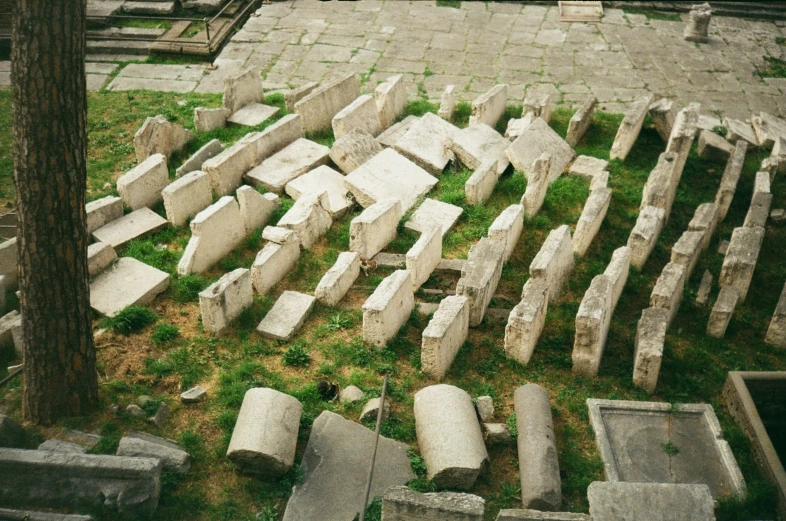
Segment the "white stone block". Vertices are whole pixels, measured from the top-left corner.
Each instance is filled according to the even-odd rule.
[[[264,226],[267,222],[272,214],[281,204],[280,199],[277,194],[269,193],[261,194],[255,189],[249,186],[245,185],[237,189],[236,196],[238,202],[241,216],[245,226],[246,235],[250,235],[254,231]]]
[[[316,302],[315,297],[294,291],[284,291],[256,329],[259,334],[266,338],[289,342],[302,326],[310,314]]]
[[[257,255],[251,267],[252,284],[255,292],[261,295],[268,293],[296,264],[300,256],[300,249],[299,240],[295,238],[288,242],[281,244],[271,242],[265,245]]]
[[[717,338],[723,338],[736,306],[739,301],[739,292],[735,286],[723,286],[720,290],[717,300],[710,314],[707,329],[707,335]]]
[[[261,186],[270,191],[279,194],[283,192],[286,184],[320,165],[327,163],[329,156],[329,148],[304,138],[300,138],[273,155],[245,174],[245,178],[248,183],[257,186]]]
[[[577,223],[573,239],[573,253],[581,257],[585,255],[595,237],[599,231],[607,212],[611,200],[612,190],[608,188],[600,188],[591,192],[586,202],[581,215]]]
[[[225,108],[212,108],[196,107],[194,111],[194,126],[197,131],[202,132],[210,132],[217,129],[225,127],[227,120],[231,114],[231,111]]]
[[[649,113],[657,131],[664,142],[668,142],[678,111],[674,101],[667,98],[661,98],[650,104]]]
[[[382,151],[383,147],[370,133],[357,129],[349,132],[334,142],[329,154],[332,161],[345,173],[350,173]]]
[[[548,90],[534,85],[527,90],[522,109],[522,116],[530,114],[535,118],[539,117],[549,124],[552,108],[552,93]]]
[[[420,237],[407,253],[405,258],[406,268],[410,273],[413,292],[418,290],[422,284],[426,282],[441,260],[442,250],[442,235],[439,226],[432,226],[431,228],[422,232]]]
[[[422,372],[434,378],[441,379],[446,375],[456,355],[468,337],[469,317],[469,306],[467,297],[453,295],[445,298],[441,301],[437,310],[422,334],[421,361]]]
[[[568,165],[572,162],[576,155],[572,148],[554,131],[542,119],[537,118],[530,126],[526,128],[518,138],[512,142],[506,151],[507,156],[515,168],[525,174],[528,178],[533,164],[544,152],[551,154],[552,160],[549,176],[550,183],[560,177]]]
[[[88,261],[88,272],[90,277],[94,277],[113,263],[118,257],[113,247],[107,243],[97,242],[88,247],[87,255]],[[5,287],[1,288],[5,293]]]
[[[454,135],[460,130],[450,123],[431,113],[427,113],[413,124],[401,138],[394,145],[395,150],[413,162],[433,175],[440,175],[448,164],[455,157],[449,146]]]
[[[329,306],[335,306],[341,301],[357,278],[360,272],[360,254],[356,252],[341,252],[336,262],[325,274],[320,281],[315,290],[315,295],[318,301],[324,305]]]
[[[117,190],[126,207],[134,210],[145,207],[151,207],[162,200],[161,192],[169,182],[166,158],[163,154],[154,154],[144,160],[137,166],[117,179]]]
[[[421,233],[426,231],[435,226],[439,226],[443,237],[455,224],[463,212],[463,209],[457,206],[427,198],[426,198],[411,216],[409,220],[405,223],[405,228]]]
[[[590,179],[590,180],[608,170],[608,161],[589,156],[581,155],[576,158],[569,168],[569,174],[584,177]]]
[[[734,286],[739,290],[741,303],[745,301],[753,276],[765,234],[765,229],[760,227],[743,227],[734,229],[724,261],[719,279],[719,286]]]
[[[186,247],[177,269],[180,275],[186,275],[205,272],[222,258],[231,253],[241,242],[245,236],[245,226],[236,200],[229,196],[223,196],[219,201],[197,214],[190,224],[192,235]]]
[[[376,87],[374,94],[379,119],[383,130],[390,127],[406,109],[407,105],[407,97],[406,86],[403,79],[403,75],[399,74],[390,77],[383,83]]]
[[[194,138],[194,134],[180,125],[168,122],[164,116],[159,115],[154,117],[148,117],[134,136],[134,144],[137,161],[141,163],[150,156],[157,154],[161,154],[168,158],[176,151],[181,149]]]
[[[350,226],[350,240],[349,249],[354,252],[358,252],[361,258],[370,259],[382,250],[396,237],[398,224],[402,216],[401,202],[397,199],[383,199],[369,207],[351,221]]]
[[[565,282],[573,270],[574,266],[570,229],[567,225],[563,225],[549,233],[540,250],[531,263],[529,269],[531,277],[545,280],[549,286],[549,297],[551,302],[556,302],[560,295]]]
[[[209,175],[211,187],[218,196],[224,196],[241,186],[243,175],[257,163],[256,149],[254,145],[245,139],[254,136],[249,134],[229,148],[204,162],[201,169]]]
[[[488,231],[488,238],[503,245],[504,251],[503,258],[503,262],[508,262],[518,242],[523,230],[523,225],[524,207],[521,205],[511,205],[504,210],[493,222]]]
[[[640,270],[646,262],[653,248],[664,225],[665,213],[663,209],[652,206],[647,206],[641,209],[635,225],[629,237],[627,245],[631,250],[631,264]]]
[[[547,152],[543,152],[533,163],[528,176],[526,189],[524,195],[522,196],[521,203],[528,218],[535,217],[541,208],[545,200],[545,196],[549,185],[549,175],[552,163],[552,156]]]
[[[414,308],[414,295],[412,289],[412,281],[410,272],[406,270],[397,270],[384,279],[363,305],[363,339],[379,348],[383,348],[391,338],[395,336],[400,328],[405,324]]]
[[[209,177],[207,173],[198,170],[186,174],[168,185],[162,191],[167,219],[173,226],[184,226],[189,218],[193,217],[212,203],[212,194]]]
[[[277,114],[281,110],[277,107],[261,104],[263,103],[250,103],[235,111],[227,120],[227,122],[235,124],[253,127],[260,125]]]
[[[202,147],[189,157],[176,171],[176,177],[180,177],[191,172],[201,170],[202,166],[204,162],[222,152],[223,148],[219,140],[217,139],[213,139]]]
[[[735,147],[726,165],[715,200],[718,205],[718,222],[724,221],[733,200],[740,177],[748,147],[747,141],[739,140],[735,145]]]
[[[205,331],[218,335],[222,334],[233,320],[237,318],[243,310],[252,305],[253,301],[253,294],[250,270],[243,268],[239,268],[224,275],[216,282],[199,293],[200,310],[203,326]]]
[[[653,95],[650,94],[634,101],[631,106],[620,125],[611,149],[610,158],[624,161],[635,143],[639,135],[650,106],[653,100]]]
[[[291,181],[287,184],[285,190],[287,194],[296,201],[303,195],[326,191],[328,195],[328,204],[327,209],[331,216],[336,218],[345,214],[352,205],[352,201],[347,198],[347,190],[344,183],[344,175],[327,166],[322,165]]]
[[[262,131],[249,134],[243,138],[244,141],[253,145],[255,157],[254,164],[258,164],[270,156],[282,150],[304,136],[302,118],[296,114],[290,114],[283,117]]]
[[[110,267],[106,269],[93,279],[90,284],[90,304],[93,309],[105,316],[112,317],[130,305],[144,305],[153,301],[156,296],[168,288],[170,280],[169,274],[147,265],[133,258],[125,257],[119,259]]]
[[[465,195],[466,199],[469,204],[478,205],[486,201],[492,194],[500,176],[497,172],[497,161],[490,161],[480,165],[465,183]]]
[[[302,117],[304,130],[311,133],[330,128],[333,117],[340,111],[361,95],[359,78],[356,74],[352,73],[328,83],[314,90],[295,104],[294,111]]]
[[[438,112],[438,116],[448,121],[451,121],[455,110],[455,85],[447,85],[443,91],[440,98],[440,106]]]
[[[582,300],[576,319],[575,330],[575,338],[572,356],[573,365],[571,372],[589,377],[597,376],[608,335],[612,312],[613,284],[607,275],[597,275],[592,281]]]
[[[496,166],[496,171],[498,175],[502,174],[509,164],[505,151],[511,143],[488,125],[479,123],[454,132],[449,142],[449,146],[461,163],[471,170],[479,168],[484,162],[493,162]]]
[[[378,114],[375,99],[370,95],[362,95],[345,107],[334,116],[332,120],[332,127],[335,138],[339,139],[351,131],[358,129],[367,132],[373,136],[380,134],[383,128]]]
[[[624,246],[617,249],[613,252],[611,260],[603,274],[608,276],[612,284],[612,302],[611,309],[613,313],[626,284],[629,273],[629,269],[631,261],[632,252],[629,247]]]
[[[223,81],[224,87],[222,106],[233,114],[245,106],[252,103],[260,103],[264,101],[264,92],[260,72],[256,70],[250,69],[236,75],[224,77]]]
[[[311,81],[299,87],[289,91],[284,94],[285,102],[285,107],[287,111],[292,112],[294,111],[295,104],[309,94],[319,87],[319,83]]]
[[[277,226],[293,230],[299,239],[302,248],[308,250],[313,246],[315,242],[327,232],[333,222],[329,212],[328,191],[312,192],[302,195],[278,222]]]
[[[772,149],[776,140],[780,137],[786,137],[786,121],[765,112],[761,112],[750,120],[759,145],[767,149]]]
[[[507,106],[507,85],[503,84],[498,84],[485,93],[477,97],[472,103],[469,124],[470,126],[476,123],[483,123],[492,127],[495,127],[499,119],[503,116]]]
[[[575,147],[583,137],[591,124],[597,103],[597,100],[594,95],[589,94],[582,105],[571,118],[565,139],[568,144]]]
[[[660,308],[669,311],[669,319],[668,324],[670,325],[677,313],[681,302],[686,280],[686,269],[684,265],[670,262],[663,269],[652,291],[650,299],[650,306],[654,308]]]
[[[502,273],[504,250],[504,246],[498,242],[483,238],[470,249],[468,258],[456,287],[456,294],[468,297],[470,309],[470,327],[476,327],[482,322],[489,304],[494,295]]]
[[[678,264],[682,264],[686,268],[685,277],[685,282],[689,280],[701,252],[701,247],[704,241],[705,231],[685,231],[672,248],[670,262]]]
[[[92,234],[96,230],[109,223],[123,216],[123,202],[120,197],[110,196],[106,196],[86,204],[87,224],[87,230],[88,234]]]
[[[168,222],[163,218],[148,208],[141,208],[110,222],[93,232],[93,237],[96,241],[108,243],[115,248],[119,248],[132,240],[137,239],[147,234],[156,232],[166,226]]]
[[[701,247],[702,251],[706,250],[710,243],[713,235],[717,226],[719,213],[719,206],[715,203],[703,203],[697,207],[693,217],[688,226],[688,231],[701,231],[705,233]]]
[[[662,360],[666,333],[669,326],[669,310],[658,308],[648,308],[643,311],[638,323],[635,341],[633,383],[651,394],[655,392]]]
[[[398,140],[403,137],[406,132],[410,129],[413,124],[421,119],[413,115],[409,115],[401,121],[393,125],[379,135],[376,139],[382,146],[389,147],[393,147]]]
[[[505,331],[504,347],[506,354],[521,363],[526,365],[530,360],[544,326],[548,307],[548,283],[541,279],[530,278],[525,284],[522,291],[521,300],[513,309],[509,316]]]

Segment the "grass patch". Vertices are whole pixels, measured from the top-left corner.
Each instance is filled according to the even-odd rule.
[[[140,306],[133,305],[125,308],[113,317],[106,317],[103,321],[102,326],[117,333],[127,336],[140,331],[157,321],[158,317],[156,313],[150,309]]]
[[[681,22],[682,20],[679,14],[667,12],[629,8],[623,8],[623,12],[626,14],[642,15],[646,16],[648,20],[656,20],[676,22]]]
[[[159,345],[171,342],[180,336],[180,332],[178,327],[167,323],[161,323],[153,331],[151,338],[152,342]]]
[[[767,62],[767,66],[763,69],[758,71],[759,76],[763,78],[786,78],[786,61],[772,56],[765,56],[762,58]]]
[[[437,0],[435,4],[439,7],[446,7],[458,9],[461,7],[461,0]]]

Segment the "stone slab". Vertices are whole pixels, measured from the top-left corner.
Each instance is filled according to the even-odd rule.
[[[506,354],[524,365],[528,364],[544,327],[548,305],[548,283],[544,280],[531,278],[523,285],[521,300],[513,309],[509,315],[505,331],[504,347]]]
[[[581,302],[575,321],[575,337],[572,355],[572,370],[574,374],[578,374],[588,377],[596,377],[598,373],[605,347],[611,320],[612,310],[613,286],[611,279],[605,275],[599,275],[594,277]]]
[[[463,209],[457,206],[428,198],[427,197],[412,214],[409,220],[405,223],[404,227],[417,232],[422,233],[435,226],[439,226],[443,237],[455,224],[463,212]]]
[[[549,173],[549,183],[555,181],[565,170],[567,166],[575,157],[575,152],[566,142],[541,119],[537,118],[507,149],[506,153],[510,161],[517,170],[523,173],[529,178],[533,162],[546,152],[552,155],[552,160]]]
[[[485,502],[483,498],[471,494],[450,492],[426,493],[419,493],[403,486],[395,486],[387,490],[382,500],[382,516],[387,521],[412,521],[416,520],[425,521],[449,520],[462,521],[483,521]]]
[[[121,198],[114,196],[108,196],[92,201],[86,204],[87,221],[87,230],[88,234],[92,234],[96,230],[109,223],[123,216],[123,202]]]
[[[336,262],[325,274],[318,284],[314,294],[318,301],[324,305],[329,306],[336,306],[346,294],[359,275],[360,269],[360,254],[356,252],[341,252]]]
[[[765,228],[755,227],[734,228],[719,278],[719,286],[735,286],[740,292],[740,302],[744,302],[748,293],[765,235]]]
[[[469,124],[470,126],[477,123],[483,123],[492,127],[496,126],[499,119],[503,116],[507,106],[508,97],[506,84],[497,84],[486,92],[475,99],[472,103]]]
[[[423,332],[421,350],[421,364],[423,372],[435,378],[440,379],[446,375],[457,353],[467,338],[469,321],[469,305],[466,297],[453,295],[444,298]]]
[[[163,465],[163,470],[185,474],[191,469],[191,462],[189,454],[176,444],[164,439],[144,433],[132,432],[120,439],[116,455],[120,456],[150,458],[159,459]]]
[[[409,115],[401,121],[393,125],[379,135],[376,139],[382,145],[386,147],[394,147],[396,142],[402,137],[403,137],[413,124],[420,120],[418,117],[413,115]]]
[[[173,226],[183,226],[190,219],[212,204],[212,194],[208,173],[197,170],[188,173],[166,186],[162,191],[167,219]]]
[[[733,286],[723,286],[720,291],[717,299],[710,314],[707,329],[707,335],[717,338],[723,338],[739,299],[739,291]]]
[[[413,162],[433,175],[440,175],[448,164],[455,157],[450,148],[451,139],[460,130],[448,122],[431,113],[427,113],[413,124],[401,138],[397,140],[394,146],[395,150]]]
[[[382,130],[390,127],[406,109],[407,105],[407,91],[403,74],[398,74],[390,77],[384,82],[377,86],[374,92],[374,96]]]
[[[653,394],[657,386],[664,350],[666,332],[669,326],[669,311],[664,309],[651,307],[644,310],[637,326],[637,332],[635,341],[634,356],[633,383],[642,388],[648,393]]]
[[[289,182],[285,188],[286,193],[295,200],[305,194],[327,191],[328,195],[328,211],[333,218],[337,218],[345,214],[351,208],[352,203],[346,196],[347,192],[344,182],[344,175],[325,165],[321,165]]]
[[[169,287],[170,278],[169,274],[147,265],[133,258],[121,257],[110,267],[93,279],[90,285],[90,303],[92,308],[103,315],[111,317],[131,305],[144,305],[153,301],[157,295]]]
[[[483,164],[487,162],[494,162],[497,175],[502,174],[509,164],[505,151],[511,143],[487,124],[479,123],[453,133],[449,144],[450,148],[465,167],[471,170],[476,170]]]
[[[245,225],[237,202],[232,196],[224,196],[212,205],[198,213],[190,223],[191,236],[177,267],[179,275],[186,275],[205,272],[221,259],[232,252],[245,237]]]
[[[369,133],[359,129],[355,129],[347,133],[339,139],[336,140],[330,150],[330,158],[343,172],[348,174],[372,158],[383,149],[382,145]]]
[[[95,230],[92,235],[96,241],[109,244],[116,249],[135,239],[140,238],[150,233],[153,233],[163,228],[168,224],[167,220],[157,214],[148,208],[140,208]]]
[[[349,247],[350,251],[359,253],[362,259],[370,259],[387,246],[397,236],[397,228],[402,216],[401,203],[399,199],[382,199],[369,206],[358,216],[351,221],[349,235]]]
[[[713,499],[705,485],[685,484],[622,483],[592,482],[587,490],[590,507],[590,515],[592,519],[607,521],[627,521],[633,519],[640,521],[681,521],[689,519],[693,521],[715,521]]]
[[[156,153],[147,157],[134,168],[121,176],[116,183],[118,192],[126,207],[135,210],[145,207],[151,207],[162,200],[161,192],[169,182],[166,156]]]
[[[250,270],[243,268],[239,268],[224,275],[217,281],[199,293],[200,312],[204,330],[216,334],[222,334],[232,321],[238,317],[243,310],[252,305],[253,301],[253,295]]]
[[[581,141],[592,122],[597,102],[595,95],[588,95],[583,104],[570,119],[568,128],[565,140],[569,145],[575,147]]]
[[[373,136],[379,135],[383,129],[377,110],[377,106],[374,98],[370,95],[362,95],[345,107],[334,116],[332,120],[333,133],[335,138],[339,139],[353,130],[362,130]]]
[[[257,327],[257,332],[264,337],[276,340],[289,341],[298,331],[310,314],[316,301],[316,297],[293,291],[284,291],[271,309]]]
[[[781,348],[786,348],[786,284],[785,284],[777,304],[764,341],[770,345]]]
[[[110,265],[117,259],[117,255],[113,247],[107,243],[98,242],[91,244],[88,248],[88,272],[90,277],[93,277]]]
[[[412,280],[410,272],[406,270],[397,270],[383,280],[365,302],[363,306],[363,339],[379,348],[383,348],[392,337],[396,335],[401,326],[407,321],[414,307],[414,297],[412,289]]]
[[[223,147],[218,139],[213,139],[204,145],[187,159],[176,171],[176,176],[180,177],[191,172],[201,170],[202,166],[204,162],[222,152]]]
[[[314,90],[294,104],[294,111],[302,117],[304,132],[316,132],[330,128],[333,117],[340,111],[361,95],[360,88],[360,79],[356,74],[352,73],[314,89]]]
[[[612,196],[612,190],[608,188],[598,188],[590,193],[576,226],[572,241],[573,253],[583,258],[595,237],[600,230],[610,204]]]
[[[228,117],[226,122],[245,126],[254,127],[260,125],[277,114],[281,109],[260,103],[249,103],[236,111]]]
[[[255,186],[261,186],[270,191],[279,194],[283,192],[287,184],[293,180],[320,165],[324,165],[329,159],[329,148],[304,138],[301,137],[264,161],[257,167],[245,174],[246,181]]]
[[[632,149],[639,135],[650,106],[653,100],[653,95],[650,94],[633,102],[620,125],[610,152],[610,158],[624,161]]]
[[[572,271],[575,263],[572,251],[572,246],[570,230],[566,224],[549,233],[540,250],[529,266],[530,277],[544,279],[549,284],[549,298],[551,302],[557,301],[561,293],[562,287]]]
[[[664,225],[665,217],[665,212],[662,208],[658,208],[653,206],[645,206],[640,212],[635,225],[628,239],[627,245],[631,250],[631,265],[641,270],[648,258],[655,244]]]
[[[502,273],[504,253],[504,245],[488,238],[482,238],[470,249],[467,262],[462,270],[461,277],[456,286],[456,294],[465,296],[469,298],[470,316],[470,327],[475,327],[481,324],[499,282]]]
[[[223,82],[224,89],[223,91],[222,106],[231,112],[236,113],[249,105],[260,104],[264,101],[264,92],[261,77],[259,71],[252,69],[248,69],[237,74],[224,77]]]
[[[294,237],[283,244],[270,242],[258,253],[251,267],[253,289],[258,294],[263,295],[270,291],[296,264],[300,256],[300,246],[298,238]]]

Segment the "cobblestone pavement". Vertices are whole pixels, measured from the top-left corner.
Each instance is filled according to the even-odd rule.
[[[461,98],[470,100],[497,83],[508,83],[510,99],[521,100],[530,84],[548,84],[565,104],[578,105],[591,91],[607,111],[622,112],[628,102],[647,92],[678,98],[682,103],[701,101],[704,111],[747,118],[752,112],[762,110],[786,116],[786,79],[760,78],[756,71],[766,67],[765,56],[786,59],[786,24],[713,16],[709,44],[686,43],[682,37],[684,22],[653,19],[641,14],[627,14],[617,9],[606,9],[602,24],[559,23],[557,7],[536,6],[511,3],[462,2],[460,8],[438,7],[434,1],[371,0],[341,1],[294,0],[262,6],[224,48],[215,62],[216,70],[207,72],[204,66],[129,64],[105,87],[111,90],[156,89],[178,92],[222,92],[222,78],[253,66],[262,72],[267,90],[281,90],[351,72],[361,74],[367,92],[391,74],[403,73],[409,81],[410,95],[437,100],[445,85],[455,84]],[[95,77],[91,86],[101,85],[101,78]]]

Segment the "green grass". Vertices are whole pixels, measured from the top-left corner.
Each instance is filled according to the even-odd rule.
[[[103,320],[104,327],[125,336],[138,332],[157,321],[158,317],[155,312],[148,308],[134,305],[125,308],[118,313],[113,317],[108,317]]]
[[[759,76],[763,78],[786,78],[786,61],[772,56],[765,56],[763,57],[767,64],[764,69],[758,71]]]
[[[437,0],[435,4],[439,7],[447,7],[459,9],[461,6],[461,0]]]
[[[623,13],[628,14],[643,15],[652,20],[656,20],[676,22],[682,21],[681,17],[676,13],[630,8],[623,8]]]

